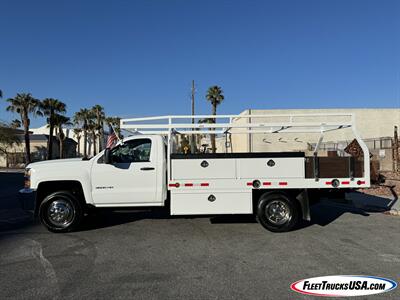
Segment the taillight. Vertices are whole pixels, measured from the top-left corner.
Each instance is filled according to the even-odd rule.
[[[29,168],[27,168],[26,170],[25,168],[24,179],[24,187],[25,189],[29,189],[31,184],[30,180],[31,174],[31,172]]]

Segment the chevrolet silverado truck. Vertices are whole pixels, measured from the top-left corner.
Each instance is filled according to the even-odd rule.
[[[280,122],[264,121],[269,116],[261,115],[185,116],[169,116],[125,119],[121,120],[121,128],[132,134],[120,141],[112,148],[104,150],[90,159],[74,158],[29,163],[25,171],[25,187],[20,192],[25,198],[29,196],[32,200],[31,207],[44,226],[52,232],[66,232],[78,229],[84,217],[96,208],[110,208],[167,207],[172,215],[254,214],[261,225],[270,231],[279,232],[292,230],[303,220],[310,220],[310,195],[328,194],[343,190],[369,187],[369,151],[355,129],[354,115],[350,114],[316,115],[280,115]],[[225,153],[178,152],[179,135],[211,134],[215,135],[244,134],[283,134],[287,132],[317,133],[320,137],[311,157],[300,151],[266,152],[230,152],[225,149]],[[331,158],[318,156],[318,148],[326,132],[350,127],[363,152],[363,161],[349,156]],[[192,119],[215,118],[215,123],[195,123]],[[224,123],[216,122],[217,118],[229,119]],[[326,121],[333,117],[340,117],[340,121]]]

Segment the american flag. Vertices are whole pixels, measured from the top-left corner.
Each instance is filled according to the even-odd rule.
[[[108,136],[107,141],[106,148],[112,149],[116,144],[118,139],[116,134],[114,130],[113,129],[112,127],[112,131]]]

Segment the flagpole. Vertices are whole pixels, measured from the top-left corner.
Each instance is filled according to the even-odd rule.
[[[115,129],[111,123],[108,124],[111,126],[111,127],[119,142],[123,142],[122,141],[119,137],[119,135],[116,131]]]

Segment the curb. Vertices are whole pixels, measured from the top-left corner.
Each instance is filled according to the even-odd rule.
[[[0,173],[24,173],[24,170],[26,169],[8,169],[0,168]]]
[[[400,210],[394,209],[391,210],[386,212],[384,212],[384,214],[394,216],[400,216]]]

